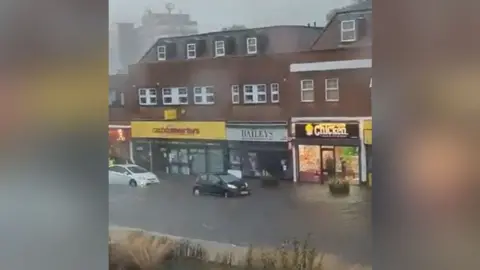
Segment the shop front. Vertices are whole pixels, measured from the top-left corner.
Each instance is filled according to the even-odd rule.
[[[347,180],[352,183],[359,183],[361,178],[361,145],[359,121],[350,121],[336,122],[325,121],[321,122],[298,122],[292,124],[293,145],[292,150],[295,160],[295,168],[294,181],[307,182],[317,182],[322,183],[333,178]]]
[[[131,131],[130,126],[109,125],[109,135],[108,139],[109,143],[109,159],[110,163],[121,164],[130,163],[130,153],[131,153],[130,149],[131,145],[130,146],[131,140]]]
[[[132,129],[132,133],[133,155],[135,163],[143,167],[148,168],[155,173],[194,175],[207,172],[226,172],[228,162],[226,137],[225,130],[225,122],[194,122],[172,121],[136,121],[131,123]]]
[[[370,188],[371,187],[372,183],[372,161],[373,157],[372,148],[372,120],[365,120],[363,123],[363,139],[365,147],[366,157],[366,166],[367,180],[367,184]]]
[[[291,155],[288,149],[288,130],[286,122],[276,123],[267,122],[265,123],[242,123],[236,122],[234,123],[227,123],[226,134],[228,142],[229,162],[229,172],[239,177],[256,178],[263,176],[273,176],[279,179],[292,179]]]

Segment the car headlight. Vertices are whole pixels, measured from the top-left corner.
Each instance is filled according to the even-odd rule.
[[[227,187],[233,189],[237,189],[237,187],[231,184],[228,184]]]

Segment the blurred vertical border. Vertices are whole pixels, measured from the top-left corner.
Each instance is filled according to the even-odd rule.
[[[479,269],[480,261],[474,253],[479,250],[478,237],[478,201],[479,195],[478,166],[471,161],[478,163],[478,144],[477,140],[480,129],[477,119],[480,114],[479,74],[480,69],[478,49],[480,45],[480,35],[469,35],[473,25],[480,26],[480,1],[455,1],[373,0],[373,83],[372,87],[373,125],[373,211],[374,253],[373,268],[379,269]],[[459,160],[468,160],[463,164],[445,161]],[[477,208],[471,208],[471,202],[476,202]],[[476,229],[469,231],[473,224]]]
[[[108,0],[49,0],[41,1],[23,0],[17,1],[7,0],[0,3],[0,113],[2,119],[0,177],[0,259],[3,269],[80,269],[108,269],[108,183],[107,178],[108,132]]]

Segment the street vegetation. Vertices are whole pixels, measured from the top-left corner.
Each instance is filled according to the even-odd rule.
[[[120,241],[109,240],[109,270],[189,270],[213,270],[244,269],[255,270],[259,269],[306,270],[371,270],[371,267],[347,264],[335,256],[320,253],[316,249],[309,246],[309,236],[301,241],[296,239],[285,241],[279,248],[263,248],[249,247],[246,252],[226,251],[218,250],[217,254],[209,254],[206,248],[198,244],[192,243],[186,240],[175,240],[167,237],[154,235],[141,231],[129,231]],[[190,261],[189,267],[182,267],[179,265],[185,265],[185,261]]]

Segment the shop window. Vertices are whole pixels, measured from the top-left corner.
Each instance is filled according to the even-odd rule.
[[[256,152],[248,152],[247,155],[243,161],[243,166],[242,174],[248,177],[257,177],[262,176],[262,172],[258,157]]]
[[[335,146],[335,166],[336,176],[353,182],[359,182],[359,170],[360,166],[359,161],[359,151],[358,147],[350,146]]]
[[[241,170],[241,151],[239,150],[230,150],[229,155],[229,164],[230,162],[229,168],[233,170]]]
[[[206,165],[206,154],[205,149],[190,149],[190,157],[189,155],[191,166],[191,170],[193,174],[198,174],[205,173]]]
[[[321,170],[321,150],[320,146],[316,145],[298,145],[299,154],[298,152],[299,158],[299,174],[300,180],[305,181],[317,181],[320,180],[316,178],[319,174]]]
[[[207,150],[208,156],[208,166],[207,171],[213,173],[220,173],[225,171],[224,166],[224,151],[221,149],[209,149]]]

